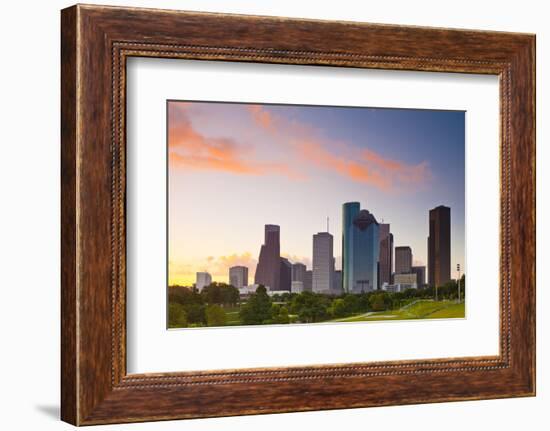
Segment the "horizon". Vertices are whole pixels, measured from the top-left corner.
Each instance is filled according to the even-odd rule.
[[[241,265],[249,268],[249,279],[253,280],[266,223],[280,225],[281,255],[293,263],[302,262],[311,270],[312,236],[326,230],[327,216],[331,222],[329,232],[333,235],[336,269],[341,269],[341,210],[344,202],[360,202],[361,208],[371,211],[379,223],[389,223],[395,246],[411,246],[414,265],[427,266],[428,211],[442,204],[451,208],[451,278],[457,278],[456,263],[466,272],[464,249],[465,187],[464,150],[464,112],[402,109],[168,101],[169,229],[169,285],[193,285],[197,272],[210,272],[213,281],[227,282],[229,267]]]

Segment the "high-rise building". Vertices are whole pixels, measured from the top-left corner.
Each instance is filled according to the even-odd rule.
[[[358,202],[350,202],[343,205],[342,267],[343,275],[343,288],[345,292],[354,293],[368,292],[378,289],[379,256],[380,246],[379,225],[374,215],[365,209],[361,210]]]
[[[280,284],[281,261],[280,260],[280,227],[276,225],[265,225],[265,232],[264,243],[261,247],[259,258],[255,274],[255,284],[262,284],[269,290],[279,290]]]
[[[380,254],[379,257],[379,271],[378,290],[385,283],[391,284],[392,280],[393,262],[393,236],[390,230],[390,225],[382,223],[379,226]]]
[[[412,268],[412,272],[416,274],[417,283],[418,287],[423,287],[426,283],[426,267],[424,266],[413,266]]]
[[[340,270],[335,270],[334,273],[332,291],[332,293],[338,295],[343,293],[342,284],[342,271]]]
[[[331,234],[327,232],[321,232],[313,235],[312,284],[312,288],[313,292],[331,294],[332,284],[334,273],[333,239]]]
[[[356,229],[353,222],[360,210],[360,202],[348,202],[343,204],[342,249],[342,261],[343,287],[344,291],[350,293],[353,291],[354,283],[354,239],[356,235]]]
[[[292,268],[292,264],[285,258],[280,257],[280,269],[279,286],[278,290],[282,291],[284,290],[291,291],[291,284],[292,280],[291,278]]]
[[[311,292],[312,291],[313,275],[313,271],[311,270],[306,270],[304,282],[303,290]]]
[[[428,284],[433,287],[443,285],[450,280],[450,274],[451,264],[450,260],[451,254],[450,250],[451,248],[451,211],[449,207],[443,206],[439,206],[429,211],[429,226],[428,249]]]
[[[229,284],[237,288],[242,288],[248,285],[248,268],[244,266],[236,266],[229,268]]]
[[[212,279],[211,275],[207,272],[197,272],[196,275],[196,289],[200,292],[204,287],[208,286],[212,283]]]
[[[411,273],[412,267],[412,249],[408,246],[399,246],[395,248],[395,274],[407,274]]]
[[[306,266],[302,263],[296,263],[292,264],[292,281],[299,281],[303,282],[305,281],[306,271],[307,270]]]
[[[291,292],[294,293],[300,293],[304,291],[304,285],[303,281],[292,281],[291,286]]]

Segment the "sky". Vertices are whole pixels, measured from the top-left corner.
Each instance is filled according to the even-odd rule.
[[[326,231],[328,216],[330,233],[334,235],[334,251],[337,269],[341,268],[342,203],[356,200],[380,222],[389,223],[395,246],[407,245],[412,247],[414,265],[427,265],[428,210],[439,205],[451,207],[451,276],[456,277],[456,263],[465,269],[465,112],[449,111],[373,108],[168,101],[168,204],[169,284],[192,285],[197,271],[208,271],[215,281],[228,282],[228,267],[245,264],[249,269],[249,283],[252,283],[266,224],[278,224],[281,230],[281,254],[291,261],[304,263],[311,269],[312,235]]]

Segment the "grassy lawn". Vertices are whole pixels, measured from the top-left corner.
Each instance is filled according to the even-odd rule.
[[[464,317],[465,308],[463,302],[459,304],[453,301],[419,300],[398,309],[379,312],[371,312],[339,319],[333,320],[339,322],[381,321],[394,320],[425,319],[436,318],[459,318]]]
[[[465,306],[463,302],[459,304],[453,304],[443,309],[437,311],[431,314],[428,318],[455,318],[459,317],[461,318],[465,317]]]

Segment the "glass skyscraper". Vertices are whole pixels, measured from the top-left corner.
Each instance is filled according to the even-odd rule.
[[[378,268],[380,244],[379,237],[379,225],[373,214],[365,209],[361,210],[359,202],[350,202],[343,205],[342,269],[343,273],[343,287],[346,292],[355,293],[367,292],[378,289]]]
[[[353,263],[354,249],[354,229],[353,221],[359,212],[360,210],[360,202],[349,202],[344,204],[343,205],[343,210],[342,245],[342,270],[343,288],[345,292],[352,292],[354,283],[354,267]]]

